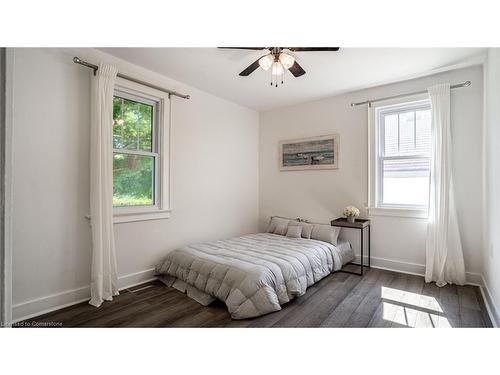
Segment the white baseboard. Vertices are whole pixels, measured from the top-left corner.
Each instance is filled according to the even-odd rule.
[[[155,279],[154,273],[156,269],[152,268],[146,270],[118,277],[118,286],[119,290],[121,290],[135,286]]]
[[[425,276],[425,264],[420,264],[393,260],[385,258],[371,256],[371,267],[381,269],[397,272],[415,275],[420,276]],[[466,273],[467,284],[476,285],[480,286],[483,285],[482,276],[481,274],[469,272]],[[358,263],[361,256],[357,255],[355,259]],[[367,264],[368,262],[368,257],[364,257],[365,259],[364,263]]]
[[[398,272],[416,275],[423,276],[425,273],[425,265],[421,264],[400,261],[384,258],[371,256],[371,267],[381,269]],[[368,264],[368,257],[364,255],[364,265]],[[355,259],[356,263],[360,261],[360,256],[356,255]]]
[[[491,320],[494,327],[497,328],[500,326],[500,311],[496,305],[494,300],[491,294],[487,284],[483,277],[481,275],[482,282],[481,291],[486,308]]]
[[[377,268],[400,272],[422,276],[425,274],[425,265],[408,262],[405,262],[371,256],[371,265],[373,268]],[[368,260],[368,258],[365,258],[365,264]]]
[[[50,295],[13,305],[12,312],[13,323],[41,315],[76,304],[90,300],[90,286],[86,286],[79,288],[70,290]],[[118,286],[120,290],[132,287],[136,285],[150,281],[155,279],[154,274],[154,268],[122,276],[118,278]]]

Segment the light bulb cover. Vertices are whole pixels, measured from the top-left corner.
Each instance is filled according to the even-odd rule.
[[[293,65],[295,62],[295,58],[292,56],[286,53],[284,53],[282,52],[279,57],[279,59],[285,69],[290,69]]]
[[[272,55],[270,54],[269,54],[259,59],[259,65],[262,69],[266,71],[270,69],[273,64],[274,59]]]
[[[279,76],[283,74],[284,73],[284,69],[282,63],[278,61],[275,61],[272,65],[272,75],[275,76]]]

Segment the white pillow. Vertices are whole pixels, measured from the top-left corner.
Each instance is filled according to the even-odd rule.
[[[337,246],[337,241],[340,230],[340,227],[335,227],[330,225],[318,224],[314,224],[311,237],[313,239],[322,241],[330,243]]]
[[[309,239],[311,238],[311,234],[313,227],[313,225],[307,223],[295,221],[290,221],[288,224],[289,228],[291,226],[299,226],[302,228],[301,237],[304,238]]]
[[[276,234],[281,235],[285,235],[287,232],[287,225],[285,224],[280,223],[278,224],[277,224],[273,233]]]
[[[296,238],[301,238],[302,231],[302,227],[299,225],[289,225],[287,230],[286,235],[287,237]]]
[[[271,221],[267,229],[267,232],[270,233],[274,233],[277,225],[280,224],[284,225],[287,227],[290,220],[277,217],[272,217]],[[286,232],[286,229],[284,234],[283,232],[283,236]]]

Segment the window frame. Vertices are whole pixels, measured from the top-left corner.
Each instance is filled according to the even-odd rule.
[[[115,149],[112,144],[112,159],[116,153],[129,155],[152,156],[154,161],[153,184],[153,205],[129,206],[123,206],[113,207],[114,221],[116,223],[148,220],[163,219],[170,217],[171,208],[170,205],[170,176],[171,144],[170,135],[171,131],[170,114],[170,101],[169,94],[143,85],[120,78],[117,78],[113,95],[119,97],[153,106],[152,144],[151,152],[147,151],[120,149]]]
[[[385,116],[392,114],[398,114],[410,111],[416,111],[429,108],[432,112],[430,101],[427,94],[423,94],[404,98],[399,98],[371,104],[369,107],[369,121],[368,134],[369,164],[368,179],[369,183],[368,190],[368,210],[371,215],[392,216],[422,218],[428,218],[428,206],[405,204],[407,205],[383,203],[383,166],[384,160],[396,160],[409,159],[430,160],[430,156],[423,154],[417,154],[398,156],[384,156],[385,138]]]

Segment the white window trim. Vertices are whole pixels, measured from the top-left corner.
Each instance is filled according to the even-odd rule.
[[[155,102],[157,124],[156,138],[153,134],[153,142],[156,142],[156,161],[158,161],[158,166],[155,165],[155,204],[151,206],[119,207],[114,207],[114,223],[122,223],[149,220],[165,219],[169,218],[172,210],[171,203],[170,183],[171,179],[171,130],[170,99],[168,94],[161,91],[138,84],[121,78],[117,78],[115,86],[115,93],[128,94],[141,97],[149,101]]]
[[[378,201],[380,186],[382,182],[378,175],[379,169],[379,159],[380,143],[379,130],[377,126],[377,108],[382,107],[399,106],[403,104],[418,103],[429,99],[427,94],[414,95],[414,96],[389,100],[381,102],[373,103],[368,107],[368,201],[368,212],[370,216],[381,216],[404,217],[412,218],[427,219],[428,215],[428,208],[413,206],[399,206],[381,205]]]

